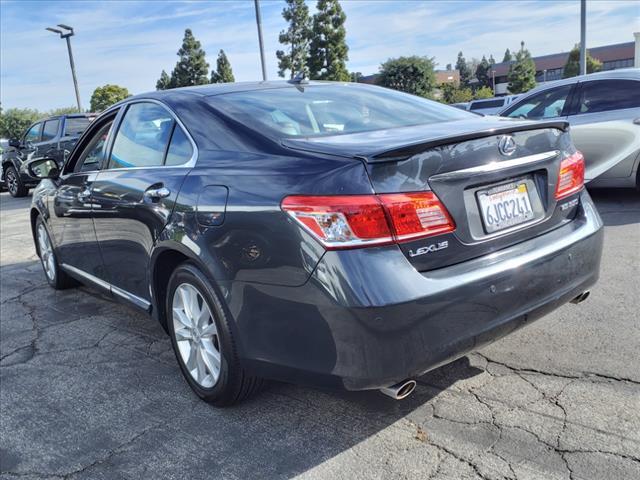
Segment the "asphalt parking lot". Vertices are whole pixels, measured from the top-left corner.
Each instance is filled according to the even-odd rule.
[[[329,393],[275,383],[254,399],[233,409],[217,410],[196,398],[182,379],[169,342],[159,325],[128,307],[109,301],[87,287],[57,293],[48,287],[34,251],[28,220],[30,198],[16,199],[0,194],[0,263],[1,295],[0,336],[0,477],[8,479],[99,479],[300,478],[396,479],[639,479],[640,467],[640,195],[632,191],[596,191],[592,192],[607,228],[601,278],[589,299],[580,305],[568,305],[536,323],[480,351],[421,377],[415,394],[400,403],[376,393]]]

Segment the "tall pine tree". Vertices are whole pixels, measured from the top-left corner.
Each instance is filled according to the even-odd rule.
[[[471,71],[467,64],[462,52],[460,51],[458,55],[455,67],[459,72],[460,78],[460,84],[463,86],[467,86],[471,77]]]
[[[172,88],[173,88],[171,79],[165,70],[163,69],[160,77],[156,84],[156,90],[166,90]]]
[[[172,73],[171,78],[173,86],[178,87],[209,84],[208,71],[209,64],[205,60],[205,52],[201,47],[200,42],[196,40],[190,29],[186,29],[182,45],[177,54],[180,57]]]
[[[534,62],[529,51],[524,48],[524,42],[521,42],[521,49],[515,54],[515,62],[511,64],[508,76],[509,85],[508,88],[512,94],[516,94],[525,92],[535,87],[536,83],[535,79],[536,69]]]
[[[317,12],[313,17],[312,36],[309,51],[308,65],[310,78],[315,79],[341,81],[350,81],[350,76],[345,64],[348,59],[348,48],[346,44],[346,30],[344,26],[346,15],[343,11],[338,0],[318,0],[317,7]]]
[[[290,78],[294,78],[297,74],[303,74],[307,78],[309,74],[309,70],[306,64],[309,53],[309,45],[311,34],[312,23],[309,14],[309,10],[304,0],[286,0],[287,6],[282,10],[282,15],[289,25],[288,29],[281,31],[279,38],[279,42],[284,45],[289,45],[288,52],[279,49],[276,53],[279,63],[279,77],[285,77],[285,72],[290,71]]]
[[[211,76],[211,83],[230,83],[235,82],[235,80],[231,66],[231,65],[224,51],[221,49],[219,52],[217,59],[217,66],[216,70],[212,69]]]
[[[513,60],[512,55],[509,49],[510,48],[507,48],[504,55],[502,62],[504,63],[506,62],[510,62]]]
[[[483,55],[482,59],[476,68],[475,75],[479,83],[478,87],[489,87],[491,83],[490,79],[490,75],[491,65],[487,60],[485,56]]]

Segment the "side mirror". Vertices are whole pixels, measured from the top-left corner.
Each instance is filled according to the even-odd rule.
[[[27,167],[30,175],[33,177],[40,179],[55,179],[59,177],[60,173],[58,165],[56,161],[50,158],[40,158],[30,162]]]
[[[21,144],[20,140],[16,139],[10,139],[8,143],[9,146],[15,148],[20,148]]]

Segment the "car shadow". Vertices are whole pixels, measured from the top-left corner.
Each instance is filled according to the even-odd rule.
[[[640,192],[634,189],[610,189],[594,188],[588,191],[594,201],[602,219],[606,226],[616,226],[634,224],[640,224]]]
[[[22,209],[27,209],[31,203],[31,192],[25,197],[15,198],[11,196],[8,192],[4,191],[0,193],[0,209],[3,211],[8,211]]]
[[[2,472],[45,471],[63,475],[89,464],[86,476],[142,478],[291,478],[349,450],[375,435],[398,435],[398,429],[387,428],[404,419],[411,430],[402,429],[403,435],[420,435],[418,428],[405,418],[430,407],[429,402],[455,383],[483,372],[463,358],[420,377],[414,394],[399,402],[376,392],[321,391],[271,381],[258,395],[235,407],[220,410],[197,399],[182,377],[166,334],[158,323],[129,306],[117,303],[87,286],[58,292],[48,287],[38,260],[0,266],[2,309],[0,320],[0,379],[2,383],[0,437],[21,439],[4,443],[1,454]]]

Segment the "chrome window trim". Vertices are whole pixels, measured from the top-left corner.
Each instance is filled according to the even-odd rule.
[[[557,156],[561,153],[558,149],[550,151],[502,161],[498,161],[487,164],[435,175],[431,178],[438,179],[452,179],[462,177],[484,174],[510,168],[542,162]]]
[[[70,273],[85,279],[109,291],[145,310],[149,311],[151,307],[151,303],[144,299],[127,291],[113,285],[97,277],[82,270],[67,264],[63,263],[59,266]]]
[[[106,168],[101,169],[100,171],[126,171],[144,169],[173,168],[194,168],[198,157],[198,149],[196,143],[184,124],[170,107],[158,100],[147,98],[136,98],[136,99],[119,103],[120,107],[125,109],[120,120],[117,125],[118,129],[115,133],[109,149]],[[128,108],[132,105],[138,103],[153,103],[159,105],[169,113],[176,123],[183,131],[190,142],[193,150],[191,158],[186,162],[182,164],[169,166],[163,165],[144,166],[108,168],[114,143],[120,128],[122,121],[126,115]],[[165,156],[162,161],[166,161],[166,151]]]

